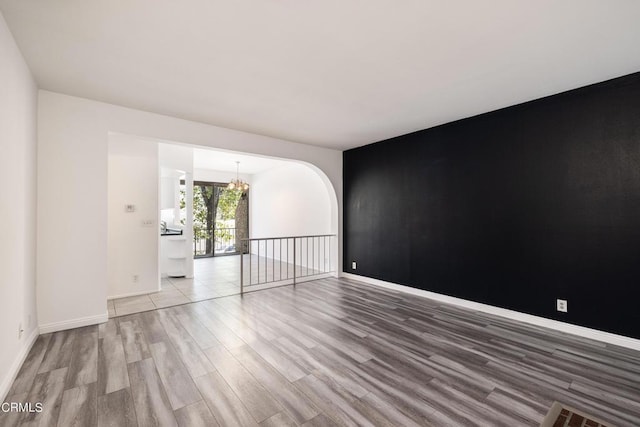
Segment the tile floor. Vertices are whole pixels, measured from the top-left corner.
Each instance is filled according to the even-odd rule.
[[[108,301],[109,317],[113,317],[184,304],[214,298],[238,294],[240,293],[239,278],[239,256],[223,256],[225,257],[202,258],[194,260],[194,279],[178,278],[163,278],[161,282],[161,291],[145,295],[122,298]]]
[[[215,298],[240,294],[240,256],[233,255],[194,259],[194,279],[178,278],[165,278],[161,280],[161,291],[154,293],[117,299],[108,301],[109,317],[115,317]],[[293,283],[294,268],[293,264],[271,258],[244,255],[244,273],[245,291],[254,290],[261,290],[276,286]],[[296,269],[296,275],[298,282],[314,279],[330,273],[328,266],[319,267],[309,261],[309,266],[297,264]]]

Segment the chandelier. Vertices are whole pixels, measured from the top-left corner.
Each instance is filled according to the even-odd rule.
[[[246,193],[247,192],[249,188],[249,184],[244,181],[239,179],[239,161],[236,161],[237,166],[236,169],[236,179],[234,180],[232,179],[229,183],[227,187],[230,190],[240,190],[244,193]]]

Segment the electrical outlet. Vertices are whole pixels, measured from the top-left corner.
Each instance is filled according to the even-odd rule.
[[[139,275],[135,274],[132,277],[133,284],[134,283],[138,283],[139,281]]]
[[[22,323],[19,324],[18,333],[18,339],[21,339],[22,337],[22,335],[24,331],[22,327]]]
[[[352,263],[352,269],[355,270],[356,270],[357,266],[357,264],[354,260]]]
[[[568,307],[567,300],[557,299],[557,311],[562,312],[566,312],[568,311]]]

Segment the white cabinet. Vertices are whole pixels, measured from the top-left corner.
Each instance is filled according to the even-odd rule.
[[[178,193],[179,179],[172,177],[162,177],[160,183],[160,209],[175,209],[178,205],[178,201],[177,197]]]
[[[181,235],[165,235],[160,237],[161,239],[161,275],[171,277],[184,277],[187,273],[187,255],[186,257],[187,240],[185,236]]]

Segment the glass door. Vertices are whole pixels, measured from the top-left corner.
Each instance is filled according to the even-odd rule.
[[[194,229],[194,258],[237,254],[240,247],[240,239],[248,237],[248,194],[238,190],[228,190],[227,184],[199,181],[194,181],[193,225]]]

